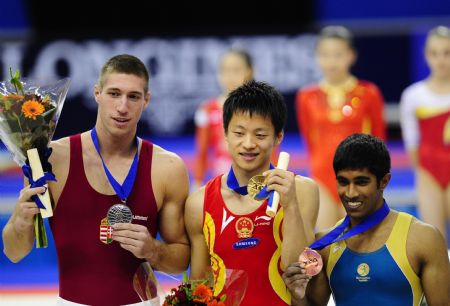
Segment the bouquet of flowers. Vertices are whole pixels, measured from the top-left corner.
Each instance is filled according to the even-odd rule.
[[[208,286],[208,280],[205,280],[197,282],[188,282],[187,274],[183,274],[183,283],[176,288],[173,288],[168,296],[166,296],[163,306],[176,305],[184,305],[188,306],[192,305],[199,306],[225,306],[226,295],[223,295],[219,298],[218,296],[214,296],[212,287]]]
[[[133,277],[133,286],[140,298],[146,305],[153,306],[160,305],[161,300],[165,306],[239,306],[244,297],[248,283],[248,275],[245,271],[228,269],[225,270],[224,278],[225,282],[223,288],[219,294],[215,295],[213,287],[208,284],[212,282],[212,278],[204,280],[189,281],[186,273],[183,273],[183,277],[182,284],[177,287],[170,290],[169,294],[165,294],[160,285],[149,263],[144,261],[139,267]],[[159,272],[164,277],[174,278],[164,273]]]
[[[19,164],[32,187],[46,186],[46,181],[56,180],[52,172],[51,166],[48,161],[51,151],[48,146],[53,136],[69,86],[70,81],[66,78],[49,84],[38,85],[31,80],[21,80],[18,69],[14,74],[10,68],[11,80],[0,82],[0,138],[12,155],[15,162]],[[36,247],[47,247],[47,239],[43,219],[52,216],[52,208],[48,191],[32,198],[40,209],[40,213],[35,216]]]
[[[216,295],[215,296],[213,286],[208,285],[211,281],[207,280],[193,281],[188,281],[187,275],[184,273],[183,283],[176,288],[172,289],[169,295],[167,295],[162,306],[168,306],[172,305],[181,306],[231,306],[239,306],[244,298],[248,282],[248,276],[246,272],[242,270],[227,269],[225,284],[221,292]]]

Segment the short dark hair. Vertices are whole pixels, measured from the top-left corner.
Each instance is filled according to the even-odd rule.
[[[319,33],[317,44],[319,44],[322,40],[327,39],[333,38],[342,40],[347,43],[350,48],[354,50],[355,50],[353,34],[345,27],[343,26],[338,26],[334,25],[336,26],[328,26],[323,28]]]
[[[148,91],[149,73],[146,67],[142,61],[138,58],[134,56],[127,54],[121,54],[113,57],[108,60],[103,66],[101,70],[98,82],[98,86],[100,87],[100,90],[102,90],[104,84],[105,76],[110,73],[122,73],[135,75],[144,79],[146,83],[144,90],[145,90],[145,94]]]
[[[353,134],[342,141],[337,148],[334,157],[333,166],[336,176],[340,170],[346,170],[367,169],[376,176],[378,185],[385,175],[390,172],[391,164],[390,154],[384,142],[380,139],[374,136],[366,134]]]
[[[229,124],[233,115],[237,113],[249,113],[250,116],[257,114],[265,118],[270,118],[275,130],[275,135],[278,135],[284,128],[287,116],[287,108],[283,97],[278,90],[266,83],[254,81],[252,80],[234,90],[230,93],[223,106],[223,121],[225,132],[227,134]]]

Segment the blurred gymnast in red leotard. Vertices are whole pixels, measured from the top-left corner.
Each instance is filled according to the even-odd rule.
[[[316,50],[317,61],[323,74],[323,79],[318,83],[298,90],[296,101],[297,121],[302,135],[305,141],[310,162],[311,175],[319,185],[320,195],[320,206],[317,226],[318,230],[326,229],[334,225],[344,214],[336,189],[336,181],[332,166],[332,162],[335,150],[342,140],[353,133],[368,133],[385,140],[385,123],[383,114],[384,100],[377,86],[371,82],[359,80],[351,74],[350,69],[356,58],[356,54],[351,33],[345,28],[340,26],[330,26],[323,29],[319,35]]]
[[[416,171],[416,181],[418,204],[420,216],[424,221],[437,227],[445,237],[447,237],[446,224],[450,218],[450,27],[439,26],[430,31],[427,38],[425,52],[427,62],[431,72],[430,76],[426,79],[411,85],[402,94],[400,105],[400,118],[404,142]]]

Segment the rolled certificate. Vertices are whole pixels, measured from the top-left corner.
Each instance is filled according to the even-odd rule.
[[[32,174],[33,180],[37,180],[43,176],[44,174],[41,162],[39,156],[38,151],[36,148],[27,150],[27,154],[30,166],[32,170]],[[38,194],[39,198],[45,207],[47,209],[39,209],[43,219],[44,218],[52,217],[53,213],[47,183],[43,186],[47,189],[44,194]]]
[[[266,210],[266,214],[271,217],[275,216],[277,212],[280,199],[280,194],[276,191],[274,191],[274,196],[269,199],[268,204]],[[277,169],[287,170],[289,162],[290,156],[287,152],[280,152],[280,153],[277,165]]]

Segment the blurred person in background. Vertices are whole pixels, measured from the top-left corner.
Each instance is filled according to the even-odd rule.
[[[400,120],[404,143],[409,155],[411,162],[415,169],[418,206],[421,218],[426,222],[436,226],[447,239],[448,245],[448,236],[446,228],[446,224],[450,218],[450,28],[445,26],[439,26],[432,29],[428,34],[425,47],[425,57],[430,70],[430,74],[427,79],[415,83],[406,88],[402,94],[400,104]]]
[[[320,196],[320,206],[317,226],[317,230],[323,230],[332,226],[345,214],[337,193],[335,177],[332,165],[334,153],[339,143],[346,137],[354,133],[365,133],[372,134],[382,139],[386,139],[386,129],[383,111],[384,107],[384,99],[378,87],[371,82],[359,80],[351,74],[350,70],[357,57],[352,34],[349,30],[341,26],[329,26],[322,29],[319,35],[316,50],[316,58],[323,75],[323,79],[318,84],[314,84],[301,89],[297,92],[296,103],[297,121],[300,132],[305,141],[310,162],[311,177],[319,184]]]
[[[227,172],[231,162],[231,158],[225,142],[225,137],[222,120],[222,108],[225,100],[230,92],[246,82],[252,80],[254,75],[252,59],[249,53],[242,49],[230,49],[221,57],[219,66],[218,79],[223,92],[220,96],[211,99],[201,104],[195,115],[194,119],[196,127],[195,137],[196,145],[195,165],[194,174],[194,190],[201,186],[208,172],[213,176]]]

